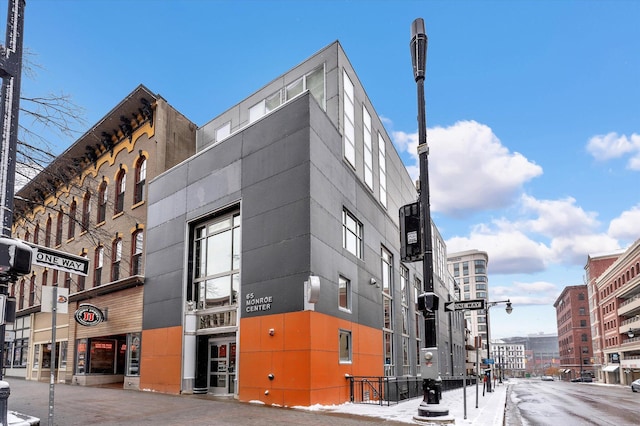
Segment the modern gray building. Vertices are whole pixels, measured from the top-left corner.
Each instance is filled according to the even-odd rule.
[[[197,130],[197,154],[150,182],[143,325],[143,347],[141,363],[141,388],[175,392],[205,392],[284,406],[338,403],[349,401],[349,376],[416,376],[419,372],[418,353],[424,342],[423,316],[416,310],[417,295],[422,292],[421,264],[404,264],[400,261],[399,208],[418,199],[414,184],[340,44],[336,41]],[[440,357],[443,375],[463,373],[465,366],[462,317],[445,313],[441,302],[438,316]],[[453,280],[447,280],[446,247],[434,226],[434,283],[442,303],[453,296]]]

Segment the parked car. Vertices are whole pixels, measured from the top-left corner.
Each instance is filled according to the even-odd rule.
[[[541,380],[544,381],[554,381],[554,380],[553,376],[543,375],[545,376],[541,376]]]
[[[631,389],[633,392],[637,392],[640,391],[640,379],[637,379],[631,383]]]
[[[571,382],[593,382],[593,378],[589,376],[582,376],[584,377],[579,377],[571,379]]]

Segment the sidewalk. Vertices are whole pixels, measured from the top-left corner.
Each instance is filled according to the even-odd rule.
[[[478,408],[476,408],[476,385],[466,387],[466,420],[465,415],[464,393],[463,389],[459,389],[443,392],[442,396],[441,405],[449,410],[449,416],[454,418],[456,425],[493,426],[502,426],[504,421],[507,394],[509,384],[506,379],[502,384],[498,383],[494,388],[494,392],[483,394],[481,383],[478,387]],[[343,413],[382,418],[399,422],[417,424],[413,417],[418,415],[418,408],[423,399],[419,398],[388,406],[357,404],[344,404],[337,406],[320,406],[308,407],[308,409]],[[419,424],[429,424],[423,422]]]
[[[207,425],[236,425],[269,426],[280,424],[324,426],[344,426],[376,423],[397,424],[419,424],[415,421],[422,398],[417,398],[389,406],[347,403],[333,406],[319,405],[308,407],[281,408],[264,406],[259,403],[247,403],[200,395],[169,395],[150,392],[65,385],[56,385],[55,414],[55,425],[68,426],[92,424],[109,426],[120,425]],[[494,392],[482,394],[482,385],[479,386],[478,405],[476,409],[476,385],[466,387],[466,420],[463,388],[443,392],[440,406],[449,410],[448,421],[457,425],[492,426],[502,426],[505,415],[505,407],[509,383],[496,384]],[[49,384],[18,379],[11,379],[11,395],[9,399],[9,410],[40,418],[40,425],[48,424]],[[9,417],[9,426],[26,426],[34,423],[22,422],[17,418]],[[419,422],[425,426],[435,422]]]

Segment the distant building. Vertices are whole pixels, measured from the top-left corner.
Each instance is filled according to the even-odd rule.
[[[548,334],[540,333],[538,334],[531,334],[524,337],[511,337],[501,339],[505,342],[511,344],[521,344],[525,347],[526,365],[526,373],[537,376],[544,375],[545,370],[549,368],[560,368],[558,338],[558,334]]]
[[[589,255],[585,267],[585,279],[587,287],[589,303],[589,311],[591,327],[593,358],[592,363],[595,369],[599,370],[603,363],[604,357],[603,347],[604,347],[602,313],[600,309],[600,296],[596,286],[596,279],[602,275],[607,268],[613,264],[624,251],[618,251],[610,253]]]
[[[525,377],[526,367],[527,362],[526,357],[525,348],[523,344],[519,344],[507,343],[501,339],[492,340],[491,345],[491,352],[495,362],[494,369],[501,379],[507,377]]]
[[[447,266],[450,274],[459,285],[461,292],[461,300],[483,299],[488,302],[489,287],[487,270],[488,264],[488,255],[486,252],[477,250],[470,250],[466,251],[449,253],[447,257]],[[464,313],[465,317],[469,322],[470,332],[473,337],[480,336],[482,340],[482,345],[486,350],[488,331],[487,316],[485,310],[469,310]]]
[[[587,289],[586,285],[566,286],[554,303],[557,319],[561,377],[568,380],[575,377],[581,377],[585,375],[593,376],[593,356]]]
[[[598,379],[606,383],[618,383],[628,385],[634,380],[640,378],[640,238],[623,252],[598,276],[590,269],[592,258],[588,260],[589,282],[592,281],[591,272],[595,278],[589,289],[591,298],[597,302],[597,312],[599,316],[598,340],[593,343],[600,349],[597,353],[603,357],[599,359],[600,367],[597,371]],[[612,255],[605,261],[610,262],[616,255]]]

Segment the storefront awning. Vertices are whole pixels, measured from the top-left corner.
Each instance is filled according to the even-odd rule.
[[[620,365],[608,365],[601,370],[604,372],[614,372],[618,370],[619,366]]]

